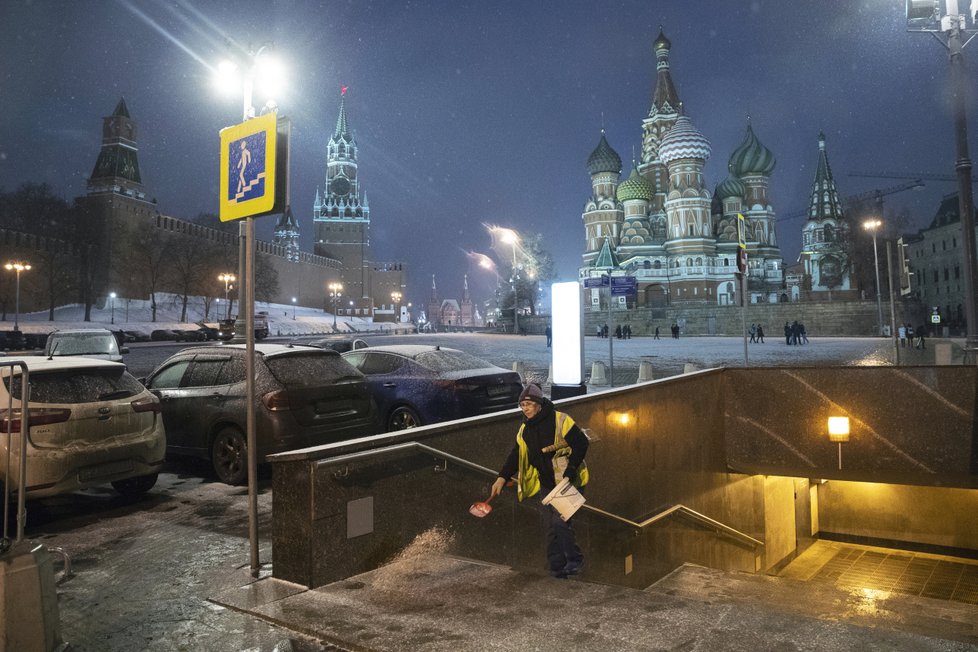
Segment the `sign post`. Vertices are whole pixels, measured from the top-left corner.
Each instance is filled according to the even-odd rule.
[[[737,216],[738,251],[737,266],[741,279],[742,324],[744,347],[744,362],[745,366],[749,366],[747,319],[747,306],[748,302],[747,293],[747,283],[748,269],[746,239],[746,218],[739,212]]]

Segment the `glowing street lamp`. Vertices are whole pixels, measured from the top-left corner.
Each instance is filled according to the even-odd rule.
[[[296,297],[292,297],[291,302],[292,300],[293,310],[293,320],[296,320],[296,305],[297,299]]]
[[[401,292],[395,291],[391,293],[391,297],[395,304],[395,317],[394,319],[395,323],[400,322],[399,316],[399,312],[400,303],[402,296]]]
[[[111,319],[110,323],[114,325],[114,305],[117,294],[113,292],[108,296],[110,297],[111,315]]]
[[[339,297],[343,289],[343,284],[336,282],[332,282],[327,286],[330,291],[330,296],[332,297],[333,313],[333,330],[337,330],[337,306]]]
[[[501,241],[510,245],[512,249],[513,261],[512,273],[510,280],[513,293],[514,307],[514,334],[519,334],[518,315],[519,304],[518,300],[517,279],[517,264],[516,251],[519,241],[519,235],[513,230],[505,228],[497,228],[496,230],[500,235]]]
[[[881,291],[879,271],[879,265],[877,245],[877,232],[883,223],[880,219],[872,219],[864,221],[863,225],[864,229],[871,231],[873,240],[874,264],[876,283],[876,299],[878,311],[878,327],[879,335],[883,335],[883,322],[881,302]]]
[[[218,276],[218,280],[224,282],[225,299],[227,306],[227,310],[226,319],[230,319],[231,305],[228,299],[230,286],[229,284],[234,282],[236,278],[233,274],[227,273],[223,273]]]
[[[8,270],[15,271],[16,277],[15,304],[15,317],[14,332],[19,331],[19,316],[20,278],[21,272],[30,270],[32,266],[28,263],[19,261],[13,261],[5,264],[5,268]]]
[[[838,443],[838,469],[842,470],[842,443],[849,442],[850,428],[849,417],[841,416],[829,416],[827,423],[828,434],[830,441]]]

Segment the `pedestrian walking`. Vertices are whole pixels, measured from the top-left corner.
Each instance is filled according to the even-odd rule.
[[[803,323],[799,322],[798,327],[799,334],[800,338],[799,343],[802,344],[808,344],[809,342],[807,336],[807,332],[805,327]]]
[[[616,339],[622,339],[622,329],[621,325],[616,325],[615,333],[616,337]]]
[[[926,324],[922,324],[913,330],[917,337],[915,348],[923,350],[926,349],[925,342],[925,334],[927,334],[927,328]]]
[[[761,324],[757,324],[757,339],[759,343],[764,343],[764,334],[763,329]]]
[[[749,336],[750,334],[749,343],[757,343],[757,327],[755,323],[752,323],[749,330]]]
[[[792,345],[792,329],[790,323],[786,321],[784,327],[784,333],[786,345]]]
[[[547,348],[552,346],[552,327],[548,324],[545,329],[546,343]]]
[[[906,326],[901,324],[898,328],[898,336],[901,349],[906,347]]]
[[[551,401],[544,396],[539,386],[529,383],[520,395],[519,406],[523,413],[523,420],[516,435],[516,441],[490,490],[490,498],[497,496],[511,479],[515,479],[519,502],[540,494],[547,496],[564,478],[580,489],[589,482],[589,473],[584,459],[589,446],[588,438],[569,415],[556,411]],[[547,561],[551,575],[562,579],[579,574],[583,566],[584,557],[576,542],[571,518],[565,522],[553,505],[537,504],[547,525]]]
[[[660,335],[659,328],[660,327],[656,326],[654,332],[654,340],[658,340],[660,339]]]

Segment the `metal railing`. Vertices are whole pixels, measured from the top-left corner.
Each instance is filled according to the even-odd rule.
[[[672,506],[640,522],[620,516],[585,503],[581,508],[628,525],[640,531],[676,514],[687,517],[700,524],[712,529],[718,535],[725,535],[737,541],[748,545],[756,550],[765,547],[764,542],[725,524],[680,504]],[[320,468],[337,466],[386,454],[392,454],[408,451],[423,451],[437,458],[441,458],[492,477],[497,477],[496,471],[416,441],[411,441],[382,448],[356,452],[318,461],[315,467]],[[338,477],[342,477],[349,473],[349,468],[344,471],[334,473]],[[436,470],[443,471],[445,467],[436,467]]]
[[[9,541],[7,535],[9,524],[10,491],[9,482],[11,475],[11,452],[13,441],[13,425],[15,421],[15,411],[13,407],[14,367],[20,367],[21,393],[19,412],[20,448],[18,482],[17,519],[17,532],[15,542],[19,542],[23,539],[26,516],[26,501],[27,437],[29,429],[29,371],[26,363],[18,360],[0,361],[0,382],[7,381],[8,398],[6,406],[2,406],[6,426],[0,434],[6,435],[5,472],[3,487],[3,527],[2,538],[5,550]],[[11,368],[7,375],[7,367]]]

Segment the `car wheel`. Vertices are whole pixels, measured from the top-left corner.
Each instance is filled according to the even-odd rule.
[[[211,451],[211,459],[213,468],[219,480],[230,485],[241,485],[245,483],[247,476],[247,450],[245,438],[241,432],[235,428],[227,427],[218,432],[214,440]]]
[[[137,497],[142,495],[149,491],[156,483],[159,475],[155,473],[149,475],[133,477],[111,482],[114,489],[124,497]]]
[[[406,406],[398,406],[391,414],[388,420],[388,424],[387,431],[389,432],[417,427],[423,425],[420,418],[414,410]]]

